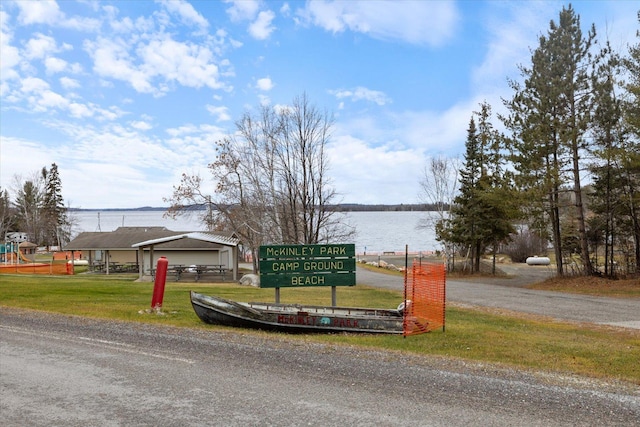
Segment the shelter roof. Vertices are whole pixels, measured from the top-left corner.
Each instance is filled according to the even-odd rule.
[[[173,231],[163,227],[121,227],[111,232],[83,232],[65,246],[63,250],[134,250],[139,246],[150,246],[146,244],[139,244],[151,241],[159,241],[153,245],[159,249],[185,250],[218,248],[222,246],[237,246],[238,242],[233,233],[221,232],[212,233]],[[210,236],[204,239],[196,239],[200,235]]]
[[[178,235],[168,236],[149,240],[133,244],[132,247],[144,247],[154,245],[158,245],[162,247],[169,247],[166,245],[174,244],[178,244],[181,239],[191,239],[200,242],[217,244],[227,246],[236,246],[240,243],[237,238],[230,236],[224,236],[217,234],[202,232],[191,232],[189,233],[185,233]]]

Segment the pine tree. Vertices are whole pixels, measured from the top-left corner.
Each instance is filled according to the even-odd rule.
[[[44,240],[44,244],[61,246],[64,242],[68,241],[68,236],[64,236],[66,230],[67,220],[66,210],[62,193],[62,185],[56,163],[52,163],[51,167],[49,171],[45,168],[42,169],[42,177],[45,183],[42,207],[42,219],[45,231]]]
[[[438,239],[454,243],[467,249],[471,263],[471,272],[479,272],[481,257],[489,246],[493,247],[494,262],[493,269],[495,274],[495,255],[499,243],[504,241],[515,231],[512,222],[518,212],[511,200],[509,186],[504,176],[502,167],[504,160],[501,151],[501,138],[495,130],[491,122],[491,107],[486,103],[481,103],[480,111],[474,112],[468,127],[464,162],[464,166],[460,173],[460,193],[454,200],[450,218],[438,226]],[[478,118],[477,128],[474,116]]]
[[[0,186],[0,239],[4,239],[8,231],[15,231],[16,221],[15,209],[12,207],[8,191],[5,189],[4,191]]]
[[[601,234],[605,252],[604,263],[604,275],[611,277],[615,274],[614,248],[619,236],[619,222],[620,214],[618,201],[621,197],[620,190],[616,182],[620,183],[619,174],[620,156],[623,152],[624,131],[622,125],[622,105],[615,92],[616,86],[615,76],[619,73],[619,59],[608,46],[604,51],[606,59],[599,67],[598,72],[593,75],[594,103],[592,119],[592,130],[594,146],[593,153],[596,159],[591,169],[594,179],[593,191],[590,197],[590,205],[591,209],[597,217],[591,221],[592,227],[600,227],[599,231],[591,228],[590,233],[594,235]]]
[[[622,188],[624,192],[623,202],[626,207],[630,225],[630,234],[634,239],[635,269],[636,274],[640,274],[640,41],[634,45],[629,47],[629,56],[625,58],[623,62],[629,77],[626,86],[628,96],[622,104],[624,121],[627,132],[627,137],[624,144],[625,155],[621,159],[621,168],[624,175],[624,184]],[[640,40],[640,29],[636,34]],[[640,10],[637,17],[640,24]]]
[[[558,275],[564,274],[562,220],[561,215],[564,207],[562,194],[570,190],[573,195],[572,204],[575,212],[582,264],[585,273],[592,273],[582,198],[581,172],[584,167],[583,157],[587,143],[585,136],[588,127],[592,101],[589,68],[594,63],[590,51],[595,38],[595,30],[593,26],[585,38],[581,31],[579,18],[570,5],[560,12],[558,23],[551,21],[548,34],[540,36],[538,48],[533,52],[531,68],[520,67],[525,80],[524,86],[514,82],[510,83],[516,93],[513,98],[505,103],[510,113],[504,118],[505,124],[512,132],[511,147],[513,164],[518,174],[517,181],[521,189],[532,197],[531,212],[536,215],[537,224],[542,227],[546,221],[550,225],[555,251]]]
[[[483,250],[480,223],[483,213],[481,212],[482,208],[479,203],[478,192],[483,167],[482,160],[482,151],[474,118],[472,117],[469,124],[465,146],[464,167],[460,172],[460,193],[454,200],[450,221],[450,235],[453,241],[467,248],[468,257],[471,261],[471,272],[479,271],[481,254]]]

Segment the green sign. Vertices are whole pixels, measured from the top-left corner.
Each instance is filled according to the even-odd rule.
[[[330,244],[328,245],[287,245],[261,246],[259,250],[259,262],[261,287],[270,288],[305,286],[355,286],[355,244]]]

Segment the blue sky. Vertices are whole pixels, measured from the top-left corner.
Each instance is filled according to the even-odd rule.
[[[16,176],[27,180],[43,167],[58,164],[66,203],[75,208],[115,208],[162,206],[183,172],[209,176],[205,166],[215,158],[214,142],[234,131],[234,122],[246,111],[256,111],[263,102],[283,106],[305,91],[312,103],[335,116],[335,124],[329,150],[332,182],[344,203],[419,203],[419,183],[429,156],[462,156],[468,121],[480,102],[489,101],[495,113],[502,111],[500,99],[512,96],[506,79],[519,79],[518,64],[530,65],[530,52],[566,2],[552,1],[197,1],[1,1],[0,8],[0,186],[14,195]],[[585,33],[593,22],[602,41],[608,38],[617,50],[625,53],[627,44],[637,43],[637,1],[574,1]]]

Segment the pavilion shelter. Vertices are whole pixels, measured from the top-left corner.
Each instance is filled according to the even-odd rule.
[[[170,265],[189,265],[212,264],[224,266],[233,276],[234,281],[238,276],[238,251],[239,241],[233,233],[215,232],[195,232],[173,231],[163,227],[120,227],[112,232],[83,232],[65,246],[64,250],[71,251],[73,257],[75,251],[82,251],[82,255],[94,269],[101,270],[108,274],[112,272],[121,271],[123,266],[128,266],[132,270],[138,272],[140,279],[147,275],[151,275],[160,256],[166,257]]]

